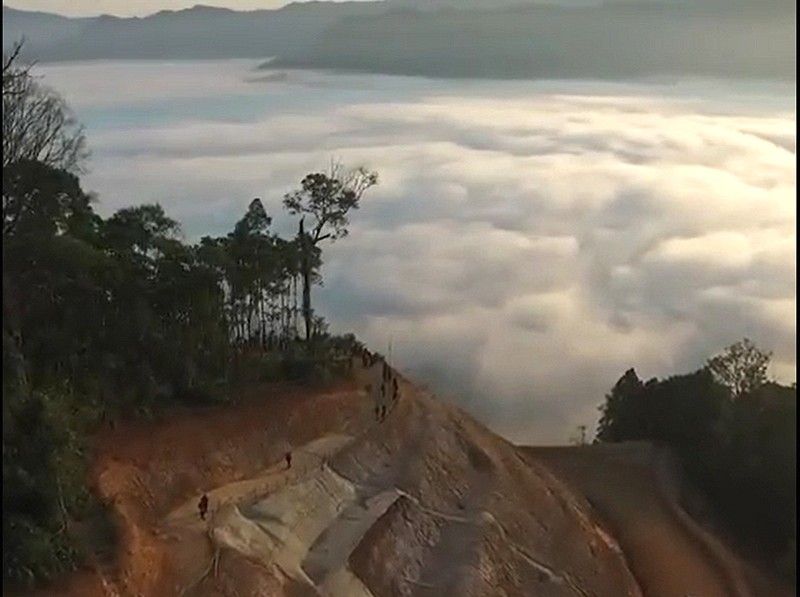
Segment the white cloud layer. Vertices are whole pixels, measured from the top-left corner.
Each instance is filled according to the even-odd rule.
[[[46,66],[47,82],[62,90],[86,123],[94,154],[85,184],[100,194],[101,212],[144,201],[160,201],[191,235],[226,233],[254,196],[262,197],[280,229],[289,232],[294,225],[280,214],[280,199],[306,172],[322,167],[333,154],[354,165],[362,162],[380,171],[381,184],[353,217],[351,236],[325,250],[324,288],[316,290],[317,304],[338,331],[352,329],[375,348],[384,350],[391,337],[395,360],[410,373],[457,400],[513,440],[535,443],[564,442],[578,424],[594,424],[604,394],[628,366],[648,377],[692,370],[720,348],[746,335],[776,354],[772,373],[785,382],[796,379],[795,120],[793,87],[768,84],[692,81],[639,84],[431,81],[421,79],[291,72],[285,80],[259,81],[247,62],[181,64],[105,63]]]

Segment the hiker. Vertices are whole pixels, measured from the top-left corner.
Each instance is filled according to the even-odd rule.
[[[209,500],[207,494],[204,493],[200,499],[199,504],[198,502],[199,513],[201,520],[205,520],[206,515],[208,510]]]
[[[285,458],[287,466],[287,470],[291,468],[292,456],[291,452],[287,452],[285,456]]]
[[[393,388],[392,401],[395,402],[397,401],[399,394],[399,386],[397,381],[397,377],[393,378]]]
[[[366,371],[367,380],[367,393],[370,401],[375,409],[376,421],[379,417],[379,406],[381,403],[382,389],[381,387],[382,383],[380,379],[381,372],[376,365],[371,364]]]

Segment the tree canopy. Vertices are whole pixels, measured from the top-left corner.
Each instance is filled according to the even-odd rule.
[[[784,386],[766,379],[771,354],[745,339],[730,346],[696,372],[643,382],[632,368],[626,371],[607,395],[602,405],[597,441],[612,442],[643,440],[658,442],[672,448],[680,458],[689,476],[707,495],[724,521],[747,543],[760,545],[772,558],[781,562],[782,571],[794,579],[796,573],[794,553],[796,536],[796,385]]]
[[[303,282],[302,303],[302,311],[305,324],[306,340],[310,341],[316,328],[313,324],[315,320],[311,303],[311,287],[313,283],[318,261],[318,245],[325,240],[333,241],[348,235],[349,216],[350,212],[359,208],[359,202],[365,192],[378,183],[378,174],[362,167],[347,171],[340,162],[333,161],[326,173],[319,172],[306,175],[301,182],[300,188],[284,196],[284,206],[290,213],[301,216],[298,226],[297,242],[300,260],[300,274]],[[310,230],[305,227],[305,217],[310,217]]]
[[[40,85],[12,53],[3,60],[4,148],[3,177],[3,437],[4,581],[25,584],[46,579],[79,563],[80,555],[72,523],[94,508],[85,485],[85,439],[99,427],[125,417],[146,417],[177,403],[191,405],[228,400],[240,384],[280,380],[322,380],[345,373],[339,358],[357,343],[353,337],[330,338],[324,318],[313,316],[314,342],[300,342],[298,297],[302,281],[305,291],[321,279],[321,241],[345,236],[349,212],[376,176],[342,174],[341,178],[304,177],[296,209],[317,217],[313,237],[281,238],[271,230],[272,220],[260,199],[254,199],[228,234],[187,243],[178,224],[157,203],[126,207],[105,218],[94,212],[94,198],[82,188],[78,175],[84,146],[82,130],[58,95]]]
[[[349,214],[351,210],[358,209],[360,200],[365,192],[378,182],[378,174],[361,167],[347,171],[340,162],[333,162],[327,172],[311,173],[303,178],[299,189],[287,194],[284,198],[284,205],[291,213],[312,218],[309,234],[311,244],[315,245],[321,241],[328,239],[334,240],[348,235]]]
[[[722,352],[708,360],[707,367],[718,381],[728,389],[734,399],[753,392],[767,381],[767,369],[772,356],[770,352],[762,351],[749,338],[745,338],[729,346]]]

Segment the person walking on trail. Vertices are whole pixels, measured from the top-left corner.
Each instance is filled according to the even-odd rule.
[[[380,421],[380,407],[383,402],[383,398],[385,394],[385,383],[382,379],[382,367],[380,362],[376,359],[369,367],[366,372],[367,376],[367,390],[369,398],[375,413],[375,420]]]
[[[286,453],[285,458],[287,466],[287,470],[292,468],[291,467],[292,459],[292,455],[290,451]]]
[[[209,500],[207,494],[203,494],[198,504],[199,513],[201,520],[206,520],[206,515],[208,511]]]

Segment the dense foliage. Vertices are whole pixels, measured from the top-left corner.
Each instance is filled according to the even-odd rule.
[[[643,382],[631,368],[617,382],[602,405],[597,440],[613,442],[635,440],[657,441],[670,446],[681,459],[688,474],[707,495],[717,511],[736,533],[781,562],[781,567],[789,576],[795,577],[796,507],[796,386],[788,387],[767,380],[766,371],[770,356],[745,339],[709,360],[707,366],[693,373]]]
[[[183,241],[179,224],[155,204],[124,208],[105,219],[94,211],[92,197],[83,190],[76,174],[80,169],[84,136],[56,95],[32,81],[28,70],[14,66],[13,56],[3,62],[4,143],[7,124],[16,130],[16,158],[3,163],[3,582],[32,583],[74,566],[82,554],[72,524],[95,508],[85,490],[84,457],[86,439],[93,430],[120,417],[148,416],[173,403],[195,404],[227,399],[231,385],[264,380],[305,380],[326,378],[341,372],[341,357],[356,345],[354,337],[332,338],[310,304],[310,286],[320,280],[321,252],[318,245],[328,224],[339,237],[346,231],[347,218],[366,186],[351,187],[352,177],[341,168],[308,176],[319,185],[304,214],[322,204],[314,237],[302,233],[287,241],[270,231],[271,220],[259,198],[254,200],[229,234],[192,243]],[[24,118],[45,119],[51,123],[70,123],[50,130],[48,141],[24,126]],[[301,330],[298,303],[301,280],[304,284],[306,330]],[[42,113],[28,110],[27,103],[48,97]],[[303,210],[305,185],[295,196],[297,210]],[[5,118],[7,107],[18,116]]]

